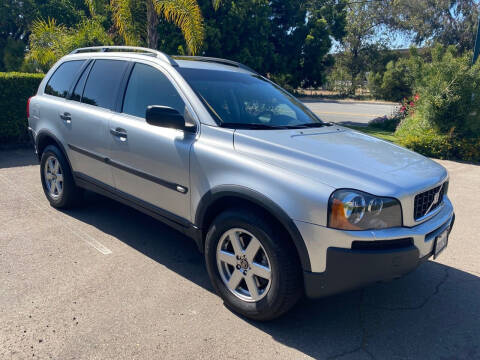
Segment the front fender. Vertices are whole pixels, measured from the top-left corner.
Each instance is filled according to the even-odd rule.
[[[201,199],[198,205],[195,220],[195,225],[200,228],[204,222],[206,214],[211,205],[223,198],[234,197],[248,201],[264,209],[283,225],[288,232],[290,237],[293,241],[297,250],[303,269],[307,271],[311,271],[311,266],[307,248],[297,227],[291,218],[273,201],[257,191],[242,186],[234,185],[220,185],[208,191]]]

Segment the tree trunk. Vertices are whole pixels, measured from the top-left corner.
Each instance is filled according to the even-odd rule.
[[[158,34],[157,29],[159,22],[159,18],[157,13],[154,7],[153,0],[147,0],[147,45],[149,48],[156,49],[158,44]]]

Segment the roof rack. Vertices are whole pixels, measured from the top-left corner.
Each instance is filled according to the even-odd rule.
[[[166,62],[173,66],[178,66],[174,59],[173,59],[168,55],[162,52],[153,49],[141,47],[129,46],[96,46],[92,47],[79,48],[74,50],[69,54],[75,54],[87,52],[96,52],[94,51],[103,52],[117,51],[120,52],[124,51],[127,52],[137,52],[146,53],[150,55],[154,55],[157,58],[161,59]]]
[[[171,57],[174,59],[181,60],[193,60],[207,62],[217,63],[236,67],[252,72],[256,74],[257,72],[251,68],[241,63],[234,61],[231,60],[212,57],[194,56],[190,56],[176,55]]]

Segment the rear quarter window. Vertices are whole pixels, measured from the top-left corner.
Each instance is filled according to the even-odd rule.
[[[77,74],[85,60],[75,60],[62,63],[56,70],[53,75],[49,79],[45,88],[44,93],[55,96],[64,98],[67,97],[70,88]]]

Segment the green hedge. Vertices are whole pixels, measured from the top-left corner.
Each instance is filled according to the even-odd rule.
[[[44,76],[43,74],[22,73],[14,72],[4,73],[0,72],[0,145],[28,143],[26,105],[28,98],[35,94],[40,83]]]

